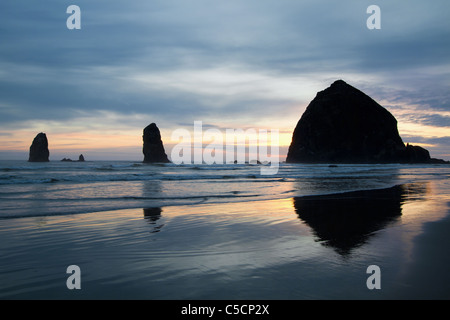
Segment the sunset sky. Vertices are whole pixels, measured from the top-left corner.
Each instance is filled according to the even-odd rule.
[[[64,157],[76,158],[82,152],[87,160],[142,160],[142,130],[153,121],[160,128],[168,156],[175,142],[171,141],[171,133],[178,128],[193,130],[194,121],[202,121],[205,128],[216,128],[220,130],[241,128],[278,129],[280,133],[280,151],[284,159],[294,128],[310,101],[338,78],[364,92],[390,111],[397,119],[402,141],[423,146],[429,150],[432,157],[450,160],[450,6],[447,0],[419,1],[355,0],[135,0],[131,1],[81,0],[1,0],[0,8],[0,160],[26,160],[31,142],[38,132],[45,132],[49,140],[50,160],[60,160]],[[81,10],[81,30],[69,30],[66,25],[68,5],[78,5]],[[373,3],[381,8],[381,30],[369,30],[365,24],[370,15],[365,11]]]

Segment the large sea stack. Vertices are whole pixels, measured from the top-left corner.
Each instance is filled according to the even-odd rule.
[[[293,163],[427,163],[431,161],[429,152],[421,147],[409,145],[405,146],[398,132],[396,120],[392,114],[364,93],[341,80],[337,80],[328,88],[318,93],[308,106],[298,123],[294,131],[291,144],[288,151],[286,162]]]
[[[29,151],[29,162],[48,162],[49,160],[49,156],[48,141],[46,135],[47,134],[40,132],[42,133],[37,134],[33,141]]]
[[[159,129],[154,122],[150,124],[143,131],[143,145],[144,161],[142,162],[149,163],[168,163],[170,162],[165,152]]]

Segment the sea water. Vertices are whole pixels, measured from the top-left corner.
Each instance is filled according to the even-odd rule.
[[[317,195],[356,190],[383,188],[411,181],[415,179],[435,178],[448,173],[441,166],[363,165],[340,165],[336,167],[327,165],[309,165],[281,164],[278,173],[274,175],[260,175],[260,166],[251,164],[187,165],[161,164],[146,164],[138,162],[116,161],[31,163],[24,161],[0,161],[0,218],[4,218],[72,214],[118,209],[151,207],[220,202],[276,199],[307,195]]]
[[[57,298],[180,299],[313,299],[379,298],[426,297],[448,298],[448,277],[440,279],[446,273],[419,268],[423,260],[417,242],[428,224],[444,219],[448,213],[450,167],[445,165],[306,165],[281,163],[277,175],[262,176],[258,164],[199,165],[147,164],[129,161],[107,161],[30,163],[23,161],[0,161],[0,298]],[[366,286],[367,268],[370,264],[380,266],[383,286],[378,290],[371,290]],[[81,270],[81,290],[69,290],[66,286],[66,267],[77,264]],[[444,238],[428,266],[443,266],[448,241]],[[360,190],[389,190],[388,194],[381,192],[361,195]],[[425,277],[431,277],[423,287],[416,282]]]

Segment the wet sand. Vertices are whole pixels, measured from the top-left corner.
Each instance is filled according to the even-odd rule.
[[[300,299],[450,299],[450,276],[447,271],[450,259],[447,253],[450,245],[450,228],[448,186],[446,182],[435,181],[404,185],[390,189],[320,196],[261,201],[121,210],[72,215],[8,219],[0,220],[0,299]],[[369,290],[365,283],[369,276],[366,272],[368,265],[379,265],[381,272],[381,289]],[[69,290],[65,284],[70,275],[65,271],[69,265],[78,265],[81,271],[81,290]]]

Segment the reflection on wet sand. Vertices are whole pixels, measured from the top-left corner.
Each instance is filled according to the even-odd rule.
[[[338,194],[314,196],[297,197],[293,199],[295,210],[300,219],[312,228],[317,240],[326,246],[332,247],[335,251],[344,256],[350,254],[351,250],[362,245],[377,232],[398,219],[402,212],[402,206],[404,202],[416,199],[426,193],[426,185],[420,184],[406,184],[385,189],[349,192]]]
[[[153,226],[151,233],[155,233],[160,231],[164,224],[157,224],[157,221],[161,218],[162,208],[158,207],[152,207],[150,208],[145,208],[143,209],[144,219],[146,219],[147,220],[149,224]]]

